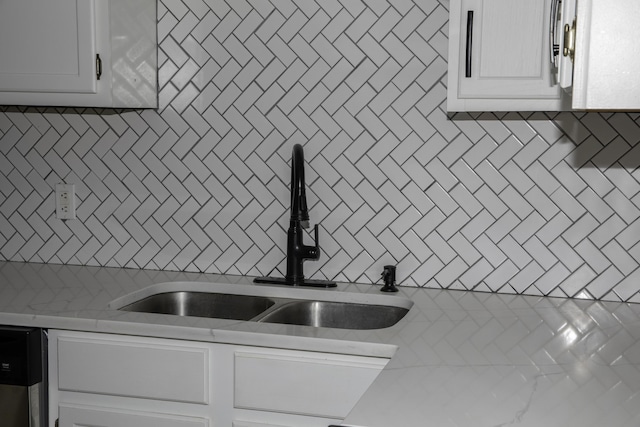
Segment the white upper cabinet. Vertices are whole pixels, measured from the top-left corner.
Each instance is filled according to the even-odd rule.
[[[0,4],[0,105],[15,105],[83,106],[129,108],[157,108],[157,69],[156,0],[2,0]]]
[[[62,0],[47,2],[39,0],[3,1],[0,6],[0,89],[4,91],[24,91],[28,92],[47,91],[60,91],[84,93],[96,93],[97,89],[94,60],[96,53],[95,35],[96,31],[95,12],[95,2],[91,0],[80,1],[72,0]]]
[[[640,110],[640,8],[636,0],[451,0],[449,38],[448,111],[491,111]]]
[[[569,108],[566,95],[557,84],[551,61],[551,50],[549,41],[552,0],[451,0],[450,6],[448,76],[448,91],[447,110],[452,111],[510,111],[559,110]]]
[[[576,16],[565,17],[567,21],[575,20],[575,46],[573,78],[573,108],[588,110],[640,110],[640,24],[640,3],[636,0],[578,0],[576,8]]]

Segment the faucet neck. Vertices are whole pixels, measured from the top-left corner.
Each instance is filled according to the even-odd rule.
[[[309,216],[306,199],[305,186],[304,163],[303,147],[299,144],[295,144],[293,148],[291,175],[291,221],[296,221],[301,223],[304,229],[308,227]]]

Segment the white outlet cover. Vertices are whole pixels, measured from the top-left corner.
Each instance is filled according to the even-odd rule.
[[[56,218],[65,220],[70,219],[76,219],[75,208],[75,184],[56,184],[55,189],[56,213]]]

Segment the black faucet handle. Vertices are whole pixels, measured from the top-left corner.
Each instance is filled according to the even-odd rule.
[[[319,229],[317,223],[314,227],[314,246],[308,246],[306,247],[307,251],[307,255],[308,259],[318,260],[320,257],[319,234]]]

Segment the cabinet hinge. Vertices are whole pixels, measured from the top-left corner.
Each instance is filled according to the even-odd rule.
[[[99,54],[96,54],[96,74],[97,80],[100,80],[102,73],[102,61]]]
[[[566,58],[568,56],[573,62],[575,52],[576,32],[576,20],[574,20],[571,26],[569,24],[565,24],[564,31],[564,43],[563,54]]]

